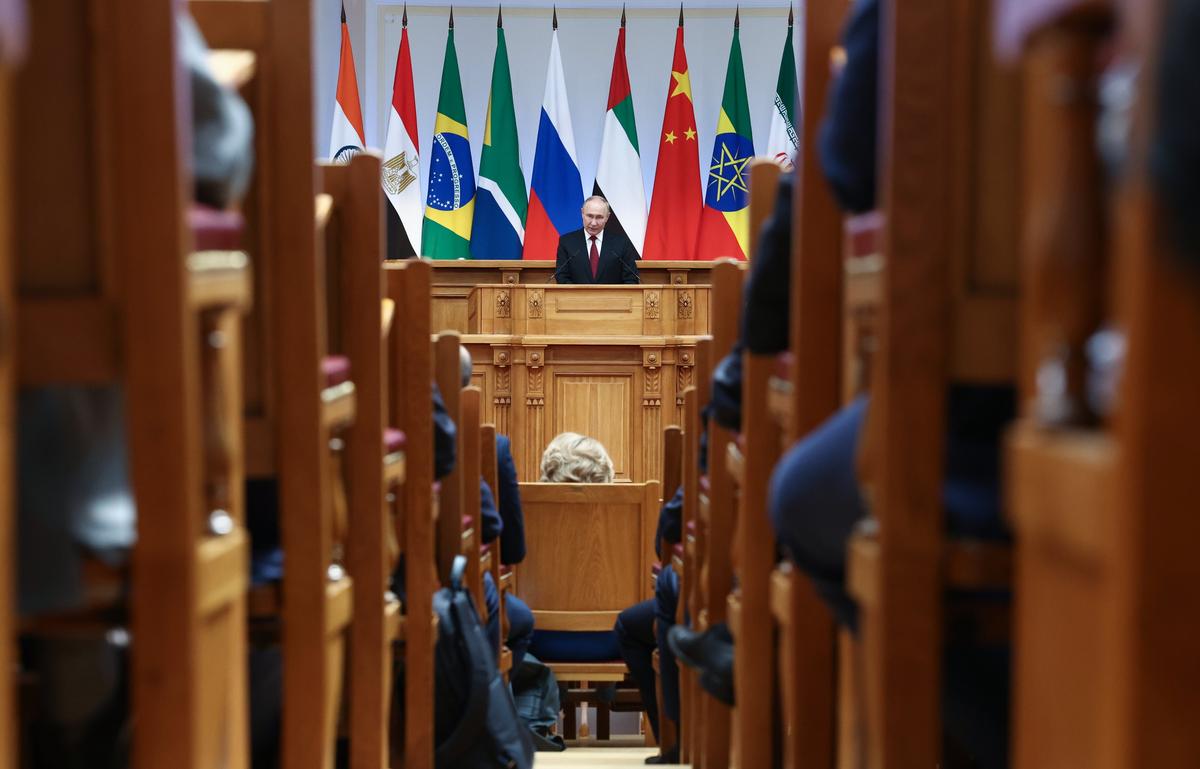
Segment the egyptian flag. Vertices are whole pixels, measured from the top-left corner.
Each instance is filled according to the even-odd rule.
[[[355,154],[362,151],[365,146],[365,137],[351,41],[343,5],[341,13],[341,41],[339,71],[330,142],[329,156],[334,162],[345,163]]]
[[[705,204],[701,219],[697,259],[710,260],[727,257],[743,260],[748,259],[749,227],[749,163],[755,157],[740,42],[739,17],[735,14],[734,31],[722,101],[707,182]]]
[[[560,235],[582,228],[583,189],[577,159],[557,32],[557,20],[555,12],[547,78],[536,144],[523,253],[523,259],[555,260]]]
[[[646,227],[646,202],[632,97],[625,55],[625,13],[623,9],[617,42],[597,174],[593,194],[605,197],[613,213],[605,228],[625,233],[640,258],[644,246]]]
[[[649,260],[691,260],[696,258],[696,242],[703,205],[699,181],[699,155],[689,70],[684,44],[683,13],[681,8],[668,87],[653,191],[648,220],[643,258]]]
[[[422,222],[424,214],[419,177],[418,136],[411,56],[407,27],[407,13],[405,8],[402,23],[402,36],[395,69],[393,90],[385,141],[384,162],[382,172],[382,186],[388,201],[387,212],[387,258],[402,258],[416,255],[416,245],[421,243]]]

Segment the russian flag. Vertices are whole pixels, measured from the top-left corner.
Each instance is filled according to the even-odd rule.
[[[560,235],[582,228],[581,210],[584,197],[574,140],[556,25],[552,37],[546,86],[537,138],[522,259],[555,260]]]

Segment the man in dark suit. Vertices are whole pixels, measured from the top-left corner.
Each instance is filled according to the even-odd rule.
[[[555,280],[559,284],[639,284],[640,280],[636,262],[637,256],[632,244],[622,231],[604,232],[611,210],[604,197],[592,196],[586,200],[582,209],[584,228],[561,236],[557,252]]]

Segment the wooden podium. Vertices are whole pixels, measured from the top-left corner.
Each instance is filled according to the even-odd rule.
[[[512,438],[520,481],[538,481],[541,452],[553,437],[564,430],[590,435],[603,443],[613,459],[617,479],[638,482],[661,479],[662,427],[682,421],[682,392],[692,382],[696,338],[709,333],[709,285],[565,286],[536,284],[489,284],[472,287],[467,298],[467,334],[463,339],[474,360],[473,384],[482,389],[484,419]]]

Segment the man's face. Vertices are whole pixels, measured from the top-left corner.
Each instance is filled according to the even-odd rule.
[[[608,208],[604,203],[597,201],[591,201],[586,203],[583,209],[583,217],[585,229],[588,236],[598,235],[603,231],[609,216]]]

